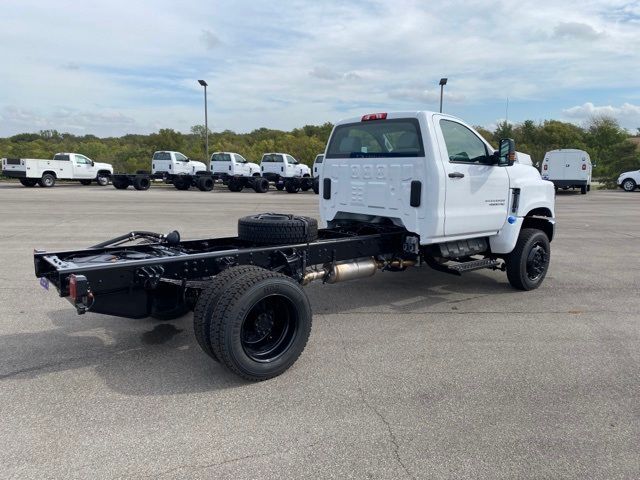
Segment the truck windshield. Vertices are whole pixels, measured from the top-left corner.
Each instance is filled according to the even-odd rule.
[[[417,157],[424,156],[424,152],[418,119],[387,119],[381,120],[367,121],[337,126],[331,138],[327,151],[326,158],[359,158],[382,157]]]
[[[211,161],[230,162],[231,160],[231,158],[229,154],[213,154],[211,157]]]

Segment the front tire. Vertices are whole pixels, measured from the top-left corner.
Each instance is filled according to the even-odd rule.
[[[206,317],[210,327],[210,347],[213,353],[229,370],[247,380],[254,381],[261,381],[273,378],[283,373],[295,363],[306,346],[311,331],[312,315],[309,300],[299,284],[284,275],[263,269],[258,269],[239,276],[234,281],[227,284],[220,293],[220,298],[216,305],[208,310]]]
[[[512,252],[505,257],[507,276],[510,283],[514,288],[527,291],[535,289],[539,287],[544,279],[548,270],[550,259],[550,243],[546,234],[538,229],[527,228],[521,230],[515,247]]]
[[[622,187],[625,191],[630,192],[634,191],[635,190],[637,186],[636,182],[632,179],[627,179],[622,182]]]
[[[96,178],[96,183],[100,186],[107,186],[109,183],[109,176],[107,175],[102,174],[98,174]]]

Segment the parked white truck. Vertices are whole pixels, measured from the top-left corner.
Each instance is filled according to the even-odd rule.
[[[261,176],[261,170],[258,164],[247,161],[244,157],[237,153],[231,152],[216,152],[211,155],[209,169],[215,179],[220,180],[233,192],[240,192],[246,187],[253,188],[256,193],[266,193],[269,189],[269,181]]]
[[[211,191],[214,186],[214,179],[203,162],[192,160],[180,152],[163,150],[154,152],[151,161],[151,174],[147,171],[139,171],[135,174],[119,173],[113,175],[113,184],[116,189],[126,189],[131,185],[137,190],[147,190],[150,186],[152,180],[162,180],[166,183],[172,184],[177,190],[187,190],[194,186],[203,191]]]
[[[46,289],[52,283],[63,297],[67,297],[79,313],[92,312],[131,318],[178,318],[192,308],[195,339],[207,355],[246,380],[261,381],[280,375],[295,363],[307,344],[312,327],[312,308],[303,286],[314,281],[329,283],[368,278],[380,271],[390,275],[426,265],[443,272],[459,275],[477,269],[505,270],[510,284],[521,291],[539,288],[548,272],[554,228],[554,188],[534,167],[516,163],[514,140],[501,139],[498,152],[463,120],[433,112],[372,113],[338,122],[330,135],[321,174],[320,215],[327,228],[319,229],[315,218],[273,213],[256,214],[238,219],[238,236],[182,241],[179,233],[130,232],[82,250],[54,252],[34,251],[35,274]],[[503,287],[491,280],[496,294]],[[143,239],[147,244],[124,244]]]
[[[301,190],[306,191],[312,187],[311,169],[306,165],[302,164],[291,155],[284,153],[265,153],[262,158],[261,163],[261,172],[263,177],[270,181],[274,182],[278,190],[285,190],[290,193],[296,193]]]
[[[582,150],[574,149],[559,149],[547,152],[544,157],[542,164],[542,169],[541,174],[543,179],[550,181],[554,184],[556,192],[560,188],[564,190],[571,188],[579,188],[582,194],[586,194],[591,188],[592,165],[590,157],[588,153]]]
[[[99,185],[104,186],[108,184],[114,169],[111,164],[95,162],[86,156],[76,153],[61,152],[54,155],[53,159],[9,158],[2,158],[2,170],[4,175],[11,178],[17,178],[23,186],[34,187],[36,184],[46,188],[53,187],[57,180],[77,180],[84,185],[89,185],[94,181]]]

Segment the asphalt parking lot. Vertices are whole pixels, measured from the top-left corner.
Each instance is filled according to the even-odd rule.
[[[318,196],[308,193],[231,193],[218,187],[211,193],[153,187],[145,192],[65,185],[45,190],[1,182],[0,283],[0,462],[3,478],[386,478],[639,478],[640,470],[640,193],[595,191],[586,196],[561,192],[557,198],[557,231],[549,274],[541,289],[527,293],[512,291],[503,272],[474,272],[459,278],[426,269],[380,274],[364,281],[306,288],[314,309],[314,326],[308,347],[293,368],[274,380],[256,384],[241,381],[210,360],[194,342],[190,314],[176,321],[130,320],[92,314],[78,316],[66,301],[40,288],[33,274],[32,249],[77,249],[134,229],[166,232],[177,228],[184,238],[234,235],[238,216],[260,211],[281,211],[317,216]]]

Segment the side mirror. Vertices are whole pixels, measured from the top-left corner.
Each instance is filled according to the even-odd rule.
[[[500,141],[498,155],[498,166],[510,166],[514,164],[516,158],[515,147],[515,143],[513,139],[507,139],[501,139]]]
[[[91,161],[91,165],[94,166],[95,166],[95,163],[92,159]]]

